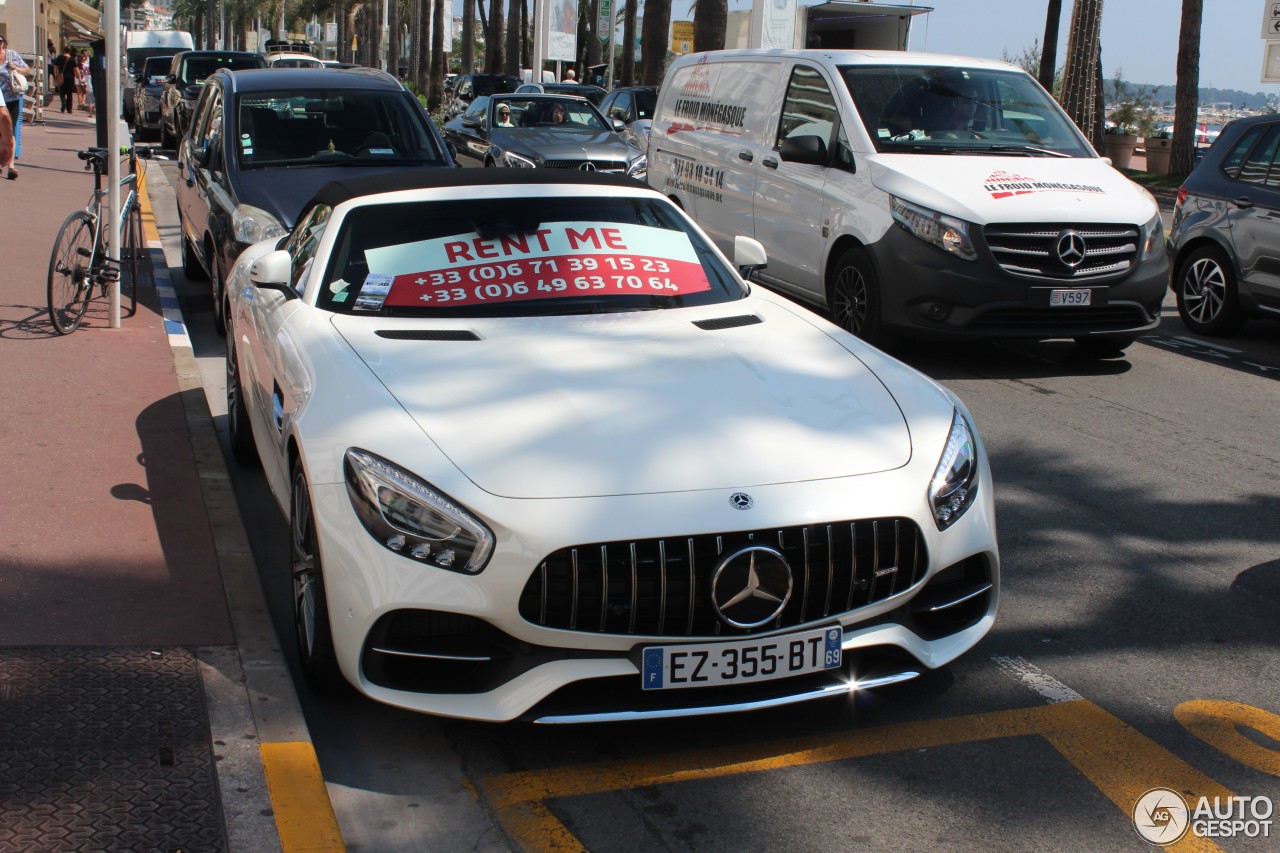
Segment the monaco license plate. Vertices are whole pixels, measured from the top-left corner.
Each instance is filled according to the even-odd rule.
[[[1056,289],[1050,291],[1050,298],[1049,303],[1051,307],[1064,306],[1090,306],[1092,290],[1084,289]]]
[[[648,690],[720,686],[785,678],[839,667],[841,663],[842,629],[839,625],[773,637],[719,642],[650,647],[643,648],[642,687]]]

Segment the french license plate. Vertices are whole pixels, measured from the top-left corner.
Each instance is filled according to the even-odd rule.
[[[836,668],[841,665],[842,629],[839,625],[779,636],[722,642],[649,647],[643,648],[642,687],[647,690],[718,686],[755,682],[789,677]]]
[[[1090,306],[1092,291],[1088,289],[1056,289],[1050,291],[1050,298],[1049,303],[1051,307],[1064,306]]]

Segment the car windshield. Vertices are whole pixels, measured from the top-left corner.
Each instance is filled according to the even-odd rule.
[[[329,311],[380,316],[521,316],[627,312],[722,303],[742,298],[747,291],[698,232],[690,230],[669,204],[659,199],[596,196],[539,198],[513,197],[359,206],[345,218],[335,244],[318,304]]]
[[[147,59],[143,71],[143,77],[148,83],[155,84],[163,83],[172,64],[172,57],[155,57]]]
[[[225,68],[232,70],[240,70],[260,68],[264,66],[264,61],[258,55],[212,55],[208,56],[187,57],[182,63],[181,83],[190,84],[204,80],[218,69]]]
[[[507,122],[501,114],[504,106],[510,111],[510,124],[514,129],[555,128],[567,131],[583,131],[598,132],[611,130],[596,110],[587,102],[562,98],[531,97],[523,98],[512,96],[492,99],[494,112],[493,124],[506,126]]]
[[[1091,157],[1095,154],[1073,124],[1050,97],[1026,74],[987,69],[917,66],[858,66],[842,67],[841,73],[873,144],[879,152],[919,154],[980,153],[1050,156]]]
[[[240,94],[238,106],[239,163],[242,168],[326,165],[445,165],[445,157],[426,127],[421,111],[414,108],[412,102],[400,92],[341,89],[294,92],[256,92]]]

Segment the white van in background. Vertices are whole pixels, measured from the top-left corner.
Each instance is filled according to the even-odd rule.
[[[883,343],[896,334],[917,338],[1072,338],[1090,355],[1121,353],[1137,335],[1156,326],[1169,275],[1162,224],[1155,198],[1102,160],[1053,99],[1025,71],[1003,62],[897,51],[733,50],[683,56],[671,66],[661,90],[649,140],[649,183],[679,203],[730,257],[735,235],[753,236],[767,248],[769,264],[753,277],[773,289],[827,307],[836,322],[866,340]]]
[[[195,49],[191,33],[183,31],[145,30],[126,30],[123,35],[122,102],[124,117],[131,124],[135,121],[134,111],[135,89],[148,58],[155,56],[171,56],[183,51]]]

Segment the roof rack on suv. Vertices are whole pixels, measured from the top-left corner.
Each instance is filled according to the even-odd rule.
[[[292,42],[282,39],[270,39],[264,42],[265,52],[269,53],[276,52],[311,53],[311,48],[309,43],[303,41],[297,42]]]

